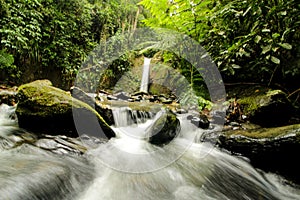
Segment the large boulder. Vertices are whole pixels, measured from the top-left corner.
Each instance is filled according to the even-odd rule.
[[[274,128],[268,128],[249,130],[232,130],[220,133],[218,138],[219,138],[217,143],[219,147],[226,149],[236,154],[245,156],[250,159],[251,163],[256,167],[258,167],[267,171],[277,172],[298,183],[300,183],[300,172],[299,174],[300,165],[297,161],[297,153],[300,152],[300,124],[295,124],[297,125],[292,125]]]
[[[180,122],[177,118],[175,114],[174,114],[169,111],[163,111],[159,118],[157,119],[156,120],[150,130],[149,134],[150,134],[149,138],[149,142],[153,144],[161,146],[169,143],[170,142],[179,134],[180,130]]]
[[[91,107],[85,103],[79,100],[74,98],[66,92],[60,89],[53,87],[50,81],[46,80],[39,80],[20,86],[18,90],[18,98],[19,102],[17,106],[16,113],[18,118],[19,126],[28,130],[38,133],[44,133],[54,135],[62,134],[73,137],[77,137],[84,134],[94,136],[106,137],[110,138],[116,135],[102,117]]]
[[[259,125],[263,127],[274,127],[278,126],[287,125],[289,120],[293,113],[293,109],[292,103],[288,100],[287,96],[283,91],[279,90],[275,90],[268,88],[259,86],[245,87],[239,86],[238,88],[234,88],[229,91],[228,95],[232,97],[235,96],[237,100],[235,103],[233,111],[229,114],[231,115],[234,113],[240,115],[236,117],[238,118],[242,115],[246,117],[251,122]],[[235,95],[231,95],[232,91],[234,91]]]

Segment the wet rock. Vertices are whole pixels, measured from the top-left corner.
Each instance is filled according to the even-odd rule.
[[[86,103],[96,110],[105,121],[108,125],[110,125],[114,124],[114,121],[111,109],[110,109],[102,104],[101,104],[99,100],[96,100],[96,96],[95,98],[93,98],[86,93],[84,91],[77,87],[72,87],[71,89],[71,93],[73,97]]]
[[[103,118],[107,123],[107,124],[111,126],[112,125],[115,123],[114,120],[112,111],[110,107],[104,104],[97,101],[95,103],[95,109]]]
[[[16,96],[17,92],[12,90],[0,90],[0,106],[3,103],[11,106],[15,105],[17,102],[17,100]]]
[[[191,120],[195,117],[192,115],[188,115],[187,118],[187,120]]]
[[[232,119],[229,121],[234,121],[232,117],[238,117],[240,121],[246,119],[252,123],[254,123],[264,127],[274,127],[278,126],[287,125],[289,120],[291,117],[294,109],[291,102],[288,100],[287,96],[283,91],[279,90],[275,90],[259,86],[253,86],[249,87],[243,87],[235,88],[231,89],[235,92],[234,96],[238,98],[235,102],[238,106],[235,113],[239,116],[236,116],[231,113]],[[228,91],[229,95],[233,92]]]
[[[297,158],[296,153],[300,151],[300,124],[293,125],[274,128],[267,128],[251,130],[232,130],[220,133],[219,134],[219,138],[217,144],[220,147],[228,150],[236,154],[241,155],[248,157],[253,165],[266,171],[277,172],[289,179],[299,184],[300,182],[300,175],[299,171],[300,167],[300,163],[295,161]]]
[[[108,95],[107,98],[109,100],[113,100],[117,101],[118,99],[118,98],[112,95]]]
[[[78,134],[84,134],[110,138],[116,135],[102,117],[90,106],[85,103],[74,98],[64,91],[60,89],[53,87],[51,82],[47,80],[39,80],[31,83],[25,84],[19,87],[18,94],[17,94],[19,102],[16,111],[18,119],[19,125],[21,127],[39,134],[43,133],[53,135],[59,135],[57,134],[67,135],[73,137],[78,137]]]
[[[191,123],[195,125],[200,128],[205,129],[209,128],[209,125],[210,123],[206,115],[201,114],[201,115],[198,116],[200,117],[194,117],[191,119]]]
[[[129,96],[127,93],[123,92],[119,92],[119,93],[114,94],[114,96],[121,100],[124,100],[126,101],[131,98]]]
[[[77,99],[86,103],[92,107],[94,107],[95,102],[94,98],[90,97],[89,95],[79,88],[77,87],[73,87],[70,89],[72,96],[73,97]]]
[[[225,112],[217,111],[212,113],[211,112],[212,117],[211,122],[212,124],[223,125],[224,125],[225,121]]]
[[[170,142],[179,134],[180,130],[180,123],[178,119],[177,120],[176,115],[168,111],[164,111],[164,112],[155,122],[150,131],[150,133],[149,142],[156,145],[164,145],[169,143]]]
[[[57,154],[64,155],[80,155],[86,152],[88,150],[87,149],[81,142],[81,144],[73,138],[69,138],[61,136],[48,136],[46,135],[42,138],[41,138],[34,143],[34,145],[45,150],[47,150]]]
[[[182,109],[176,109],[176,113],[179,114],[183,114],[188,113],[188,111],[184,109],[180,108]]]

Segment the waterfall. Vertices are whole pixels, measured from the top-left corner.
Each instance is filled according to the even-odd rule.
[[[142,79],[140,89],[141,93],[142,92],[148,93],[148,87],[150,76],[150,66],[151,58],[144,57],[144,61],[143,70]]]

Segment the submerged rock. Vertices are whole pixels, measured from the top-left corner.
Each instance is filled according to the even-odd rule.
[[[297,153],[300,152],[300,124],[292,125],[275,128],[269,128],[250,130],[238,130],[234,131],[232,130],[220,133],[218,142],[218,146],[226,149],[236,154],[242,155],[249,158],[252,164],[256,167],[258,167],[266,171],[278,172],[289,179],[295,181],[296,183],[300,183],[300,172],[299,174],[300,165],[297,161]]]
[[[170,142],[179,134],[180,130],[180,122],[177,118],[176,115],[168,111],[167,111],[161,115],[155,122],[150,131],[150,133],[149,142],[156,145],[162,145],[166,144]]]
[[[116,135],[102,117],[91,107],[85,103],[72,97],[66,92],[60,89],[53,87],[51,82],[47,80],[39,80],[20,86],[18,92],[18,98],[19,102],[16,111],[20,127],[38,133],[44,133],[52,135],[59,135],[57,134],[67,135],[73,137],[78,137],[78,134],[82,135],[83,134],[105,137],[105,136],[109,138]]]

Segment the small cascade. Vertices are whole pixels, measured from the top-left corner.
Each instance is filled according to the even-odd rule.
[[[141,93],[142,92],[148,93],[148,87],[150,76],[150,66],[151,58],[149,58],[145,57],[144,59],[143,72],[141,84],[140,89]]]
[[[119,137],[130,137],[134,139],[139,139],[146,140],[147,138],[147,131],[151,126],[156,118],[157,115],[158,114],[154,115],[150,112],[137,110],[133,110],[127,107],[116,107],[112,108],[113,118],[114,116],[115,125],[112,127],[116,133]]]
[[[140,124],[144,123],[149,119],[153,118],[153,114],[150,112],[138,110],[133,110],[127,107],[114,107],[116,108],[112,108],[113,118],[114,116],[115,127],[124,127],[129,126],[135,124]]]
[[[130,109],[126,107],[122,107],[118,108],[113,108],[112,111],[115,124],[115,127],[123,127],[127,126],[132,125],[134,121],[133,120],[131,116],[129,115]]]

